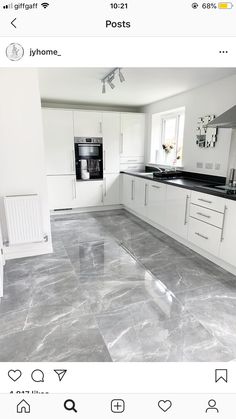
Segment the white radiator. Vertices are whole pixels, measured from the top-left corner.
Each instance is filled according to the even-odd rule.
[[[43,235],[42,222],[40,208],[39,196],[35,194],[36,195],[29,195],[7,196],[4,198],[4,202],[5,208],[7,225],[9,246],[27,243],[39,242],[43,242]]]

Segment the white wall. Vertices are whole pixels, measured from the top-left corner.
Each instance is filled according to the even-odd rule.
[[[185,119],[184,144],[183,149],[183,164],[185,170],[223,176],[227,176],[228,162],[232,130],[228,129],[219,129],[217,143],[215,149],[200,149],[196,144],[196,133],[197,119],[201,116],[214,114],[217,116],[236,104],[236,75],[232,76],[190,91],[146,106],[142,110],[148,113],[147,118],[147,136],[148,140],[147,153],[147,158],[146,162],[149,163],[149,159],[151,132],[151,115],[154,113],[162,112],[181,107],[185,107],[186,110]],[[205,169],[205,163],[213,163],[213,170]],[[195,166],[197,162],[203,162],[203,169],[199,169]],[[220,163],[220,170],[215,170],[215,164]]]
[[[41,106],[37,71],[33,69],[0,69],[0,181],[0,197],[7,195],[37,193],[40,197],[44,233],[49,236],[49,243],[43,243],[40,245],[35,245],[25,246],[12,253],[9,257],[18,257],[18,253],[22,253],[22,256],[28,256],[34,254],[46,253],[51,250],[51,241],[50,218],[47,196],[47,190],[44,157],[44,147],[41,114]],[[4,219],[2,201],[1,203],[1,218],[3,226],[3,238],[7,241],[6,227]]]

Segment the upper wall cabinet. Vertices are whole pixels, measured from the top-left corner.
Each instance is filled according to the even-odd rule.
[[[103,163],[104,169],[104,173],[119,173],[119,152],[120,130],[120,113],[112,113],[106,112],[108,113],[103,113],[102,118],[102,124],[103,146],[104,158]]]
[[[102,114],[101,112],[89,111],[74,111],[74,136],[77,137],[101,137],[102,135]]]
[[[75,173],[74,144],[73,127],[73,112],[68,110],[52,109],[42,109],[43,120],[44,138],[45,145],[46,167],[46,171],[47,175],[71,174]]]
[[[120,149],[121,157],[129,157],[133,156],[140,157],[144,156],[145,127],[145,115],[136,113],[121,113],[121,130]]]

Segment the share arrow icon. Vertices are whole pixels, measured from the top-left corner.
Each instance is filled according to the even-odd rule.
[[[58,376],[60,382],[61,382],[67,372],[67,370],[57,369],[58,370],[54,370],[54,371]]]

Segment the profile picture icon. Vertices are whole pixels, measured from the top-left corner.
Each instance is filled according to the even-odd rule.
[[[21,44],[15,43],[11,43],[6,49],[6,56],[7,56],[9,60],[14,61],[19,61],[24,55],[24,49]]]

